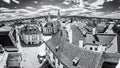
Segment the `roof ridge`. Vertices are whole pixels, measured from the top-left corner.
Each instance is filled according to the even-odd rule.
[[[14,30],[13,28],[9,33],[8,35],[14,45],[15,47],[16,45],[15,40],[12,34]]]
[[[102,60],[103,53],[100,53],[98,58],[97,59],[99,58],[99,60],[98,60],[96,65],[95,68],[101,67],[99,66],[101,62],[102,63],[101,59]],[[102,66],[102,65],[101,64],[101,66]]]

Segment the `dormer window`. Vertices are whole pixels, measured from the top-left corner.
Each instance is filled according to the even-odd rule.
[[[95,52],[96,51],[99,49],[95,48]]]
[[[90,50],[93,50],[92,46],[91,48],[90,46]]]
[[[60,46],[56,46],[55,51],[57,52],[59,50]]]
[[[97,42],[93,41],[94,44]]]
[[[78,64],[80,59],[77,57],[76,56],[73,60],[73,65],[76,66],[78,65],[76,64]]]

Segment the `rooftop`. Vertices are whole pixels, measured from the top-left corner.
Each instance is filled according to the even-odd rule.
[[[0,44],[4,47],[6,47],[6,46],[15,46],[16,43],[15,43],[16,41],[15,41],[15,37],[13,37],[13,34],[15,34],[15,32],[13,32],[14,30],[13,28],[10,27],[7,28],[7,26],[4,27],[0,29],[4,29],[4,31],[3,31],[2,30],[0,31]],[[6,28],[5,27],[6,27]],[[4,28],[5,28],[5,29]],[[10,28],[10,29],[9,29]],[[8,29],[8,30],[7,30]]]
[[[39,28],[37,26],[33,25],[29,25],[25,26],[22,30],[22,33],[29,35],[32,34],[36,34],[40,33]]]
[[[48,41],[46,43],[47,45],[57,57],[60,61],[70,68],[97,68],[95,67],[99,68],[100,67],[99,64],[102,58],[102,54],[100,53],[98,53],[90,51],[85,50],[78,47],[75,46],[77,45],[71,44],[70,45],[67,39],[66,34],[65,33],[67,32],[61,32],[66,30],[64,30],[63,28],[63,30],[58,33],[58,34]],[[77,66],[74,66],[72,63],[72,62],[75,57],[78,57],[80,60]],[[55,50],[56,46],[60,46],[60,49],[56,52]],[[88,60],[89,58],[89,62]]]
[[[9,67],[10,66],[20,66],[21,58],[21,54],[19,53],[15,53],[13,54],[9,54],[8,57],[7,62]]]
[[[73,25],[72,24],[71,28],[73,32],[71,33],[73,33],[72,40],[72,44],[77,45],[78,47],[79,43],[79,40],[85,40],[85,38],[83,34],[79,28]]]
[[[4,26],[0,28],[0,32],[3,31],[9,31],[13,28],[9,26]]]
[[[91,34],[93,33],[88,33],[86,34],[85,43],[95,44],[108,45],[112,42],[111,41],[117,36],[114,34],[108,34],[98,33],[94,35]],[[93,43],[93,41],[94,41],[94,42]]]

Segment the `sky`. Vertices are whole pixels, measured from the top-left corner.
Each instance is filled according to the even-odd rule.
[[[99,17],[116,18],[120,18],[120,0],[0,0],[0,20],[4,20],[14,18],[34,17],[35,16],[47,15],[48,13],[49,12],[54,15],[58,14],[57,13],[58,8],[59,9],[61,13],[61,15],[65,15],[72,16],[70,15],[84,16],[88,16]]]

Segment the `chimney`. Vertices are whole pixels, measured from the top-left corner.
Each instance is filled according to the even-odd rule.
[[[72,43],[72,30],[70,24],[69,24],[65,27],[67,27],[68,37],[70,43]]]
[[[82,48],[83,48],[83,45],[84,41],[83,40],[79,40],[79,47]]]
[[[57,52],[60,48],[60,46],[56,46],[55,51]]]
[[[105,51],[105,47],[104,49],[103,45],[100,44],[98,47],[98,52],[103,53]]]
[[[96,27],[92,28],[92,35],[95,35],[96,33],[96,28],[94,28]]]
[[[73,65],[76,66],[78,65],[76,64],[78,64],[80,59],[77,57],[76,56],[73,60]]]

